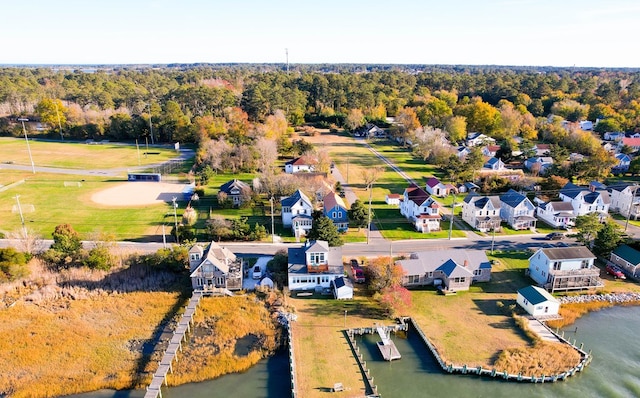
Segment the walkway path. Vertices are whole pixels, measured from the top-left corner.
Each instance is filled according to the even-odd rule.
[[[555,336],[543,323],[538,320],[534,318],[529,318],[529,324],[528,322],[529,329],[539,336],[543,341],[554,342],[559,342],[557,343],[563,342]]]

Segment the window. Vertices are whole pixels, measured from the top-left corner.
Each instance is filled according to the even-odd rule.
[[[311,263],[314,264],[319,264],[324,263],[325,259],[325,253],[311,253],[310,255]]]
[[[409,275],[408,278],[408,283],[411,284],[419,283],[420,279],[419,275]]]
[[[429,272],[426,274],[428,278],[432,278],[433,276],[433,272]]]
[[[556,261],[554,262],[553,263],[553,270],[560,270],[561,268],[561,263],[560,261]]]
[[[474,276],[480,276],[482,272],[480,269],[476,269],[478,270],[474,270],[473,273]]]
[[[590,261],[588,260],[582,260],[581,267],[582,269],[589,268],[590,266]]]
[[[332,216],[334,219],[337,218],[337,212],[333,211],[335,212],[332,212]]]
[[[455,279],[454,277],[454,282],[457,283],[465,283],[466,277],[456,277]]]
[[[283,207],[282,210],[283,213],[287,213],[291,212],[291,211],[290,207]]]

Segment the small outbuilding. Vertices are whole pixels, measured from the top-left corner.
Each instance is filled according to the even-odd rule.
[[[265,277],[260,281],[256,284],[262,287],[266,287],[272,289],[274,288],[274,283],[272,279],[268,277]]]
[[[389,193],[391,194],[387,194],[385,198],[385,202],[389,205],[394,205],[399,206],[401,198],[401,195],[399,194]]]
[[[333,293],[335,299],[341,300],[352,299],[353,297],[353,287],[351,283],[348,279],[343,276],[338,277],[331,281],[331,289]]]
[[[542,316],[549,316],[558,315],[560,304],[558,300],[545,290],[536,286],[528,286],[517,290],[517,302],[526,312],[535,317]]]

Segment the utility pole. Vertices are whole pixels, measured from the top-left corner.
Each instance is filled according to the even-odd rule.
[[[271,221],[272,243],[275,243],[274,226],[274,205],[273,200],[274,202],[274,198],[272,195],[270,199],[271,211]]]
[[[626,219],[625,225],[624,232],[627,232],[629,222],[631,213],[631,210],[633,206],[633,202],[635,198],[637,191],[637,190],[639,186],[635,184],[633,190],[628,209],[628,213]]]
[[[344,327],[346,330],[346,324],[347,314],[347,310],[344,310]]]
[[[138,140],[137,137],[135,141],[136,143],[136,147],[138,158],[138,165],[140,165],[140,156]]]
[[[178,199],[175,197],[174,196],[172,200],[173,202],[174,213],[175,233],[176,243],[180,244],[179,243],[178,232],[177,213],[177,209],[178,205],[176,201]]]
[[[373,182],[372,182],[368,185],[369,193],[369,197],[368,216],[368,220],[367,239],[367,244],[369,244],[370,235],[371,227],[371,212],[372,192],[372,188]]]
[[[346,180],[347,185],[349,182],[349,170],[350,156],[347,156],[347,165]]]
[[[491,246],[491,252],[492,256],[494,253],[494,249],[495,237],[496,227],[494,223],[493,228],[493,230]]]
[[[57,101],[58,100],[54,100],[54,101],[59,127],[61,139],[62,141],[64,140],[62,128],[61,124],[61,120],[58,108]]]
[[[18,209],[21,221],[24,237],[25,240],[27,237],[27,232],[23,215],[20,202],[19,199],[20,195],[16,195],[15,198],[17,202]]]
[[[154,143],[154,138],[152,128],[152,118],[151,107],[151,103],[148,103],[149,109],[149,120],[150,134],[152,146]]]
[[[165,250],[167,246],[166,243],[166,236],[165,229],[165,225],[163,222],[162,227],[163,243],[163,248],[165,248]]]
[[[20,118],[17,120],[22,122],[23,132],[24,134],[30,160],[33,174],[35,174],[35,167],[31,152],[27,134],[24,122],[30,120],[26,118]]]
[[[455,194],[453,194],[452,209],[451,208],[450,223],[449,234],[448,239],[451,240],[452,236],[452,230],[454,214],[455,206]]]

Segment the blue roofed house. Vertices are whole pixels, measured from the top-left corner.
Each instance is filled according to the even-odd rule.
[[[304,235],[312,228],[312,217],[313,207],[312,203],[306,195],[301,190],[297,190],[294,194],[281,200],[282,209],[281,213],[282,221],[284,227],[291,227],[294,234],[297,237]]]
[[[554,162],[552,157],[544,156],[545,157],[538,156],[531,158],[527,159],[524,163],[524,167],[528,170],[534,173],[541,175],[545,175],[548,173]]]
[[[222,185],[219,190],[218,196],[219,200],[223,198],[221,194],[225,195],[227,200],[231,201],[234,206],[238,206],[247,201],[251,200],[251,189],[248,184],[236,179],[234,179]]]
[[[501,205],[500,212],[501,219],[509,224],[514,230],[519,230],[535,228],[536,223],[536,219],[534,216],[535,208],[531,201],[525,196],[511,189],[508,192],[500,196]]]
[[[505,164],[500,158],[492,157],[487,160],[483,166],[483,169],[495,171],[505,170]]]
[[[605,221],[608,217],[608,213],[611,202],[610,194],[605,190],[590,189],[585,187],[581,187],[569,182],[559,191],[559,196],[562,201],[571,203],[576,216],[580,216],[592,213],[597,213],[601,221]]]
[[[619,153],[615,155],[616,161],[617,159],[617,164],[612,167],[611,171],[615,174],[620,173],[624,173],[628,171],[632,158],[628,155],[623,153]]]
[[[501,222],[500,214],[501,202],[497,196],[482,196],[472,192],[466,196],[463,202],[462,215],[463,220],[472,227],[482,232],[487,232],[493,230],[499,230]]]
[[[529,259],[528,275],[541,287],[551,292],[560,291],[581,290],[597,288],[605,286],[599,276],[600,272],[599,268],[594,265],[596,257],[584,246],[572,246],[568,247],[539,248]]]
[[[348,214],[348,210],[342,198],[334,192],[331,192],[325,196],[323,200],[323,212],[334,224],[337,228],[339,232],[347,232],[349,225]]]
[[[344,276],[344,267],[342,261],[342,251],[341,247],[329,247],[328,242],[319,240],[317,241],[308,241],[301,247],[288,249],[288,285],[290,290],[329,290],[331,287],[331,282],[340,277]]]
[[[404,272],[403,285],[408,288],[426,286],[441,283],[450,291],[467,290],[473,282],[488,282],[491,278],[491,264],[483,250],[452,250],[425,251],[412,253],[409,259],[400,260],[396,263],[401,266]]]
[[[610,256],[610,261],[621,268],[624,273],[636,279],[640,278],[640,251],[637,250],[627,245],[621,245],[612,252]]]

